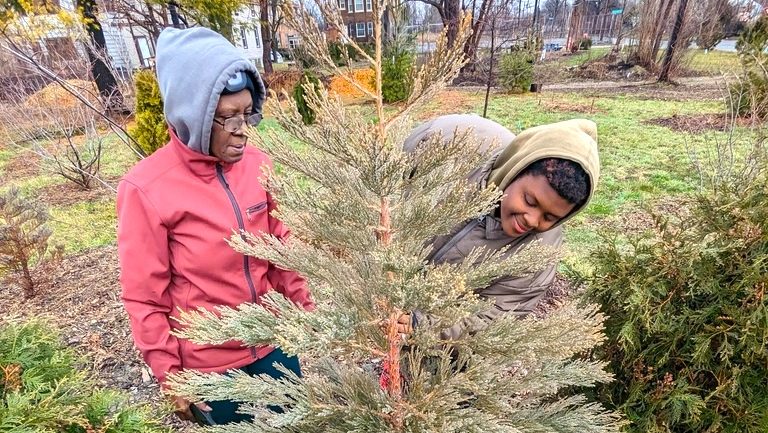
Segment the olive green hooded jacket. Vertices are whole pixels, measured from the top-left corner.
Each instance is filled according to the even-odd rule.
[[[590,177],[590,192],[588,200],[547,231],[527,234],[518,238],[509,237],[503,232],[500,219],[493,215],[487,215],[454,228],[449,234],[435,239],[429,259],[431,263],[461,263],[474,248],[483,247],[495,250],[510,246],[507,255],[513,255],[532,242],[540,242],[545,245],[560,247],[563,239],[562,224],[584,208],[594,193],[599,175],[596,126],[593,121],[577,119],[531,128],[516,136],[499,124],[475,115],[450,115],[437,118],[420,126],[407,138],[404,146],[406,151],[414,148],[423,140],[435,133],[440,133],[447,140],[457,133],[461,133],[470,128],[482,151],[495,144],[498,148],[487,163],[471,174],[470,179],[478,182],[482,188],[493,183],[503,191],[526,167],[537,160],[553,157],[571,160],[579,164]],[[441,333],[443,339],[455,339],[465,332],[473,333],[485,328],[491,321],[508,312],[521,317],[530,313],[542,298],[555,277],[557,264],[553,263],[532,274],[520,276],[512,275],[497,279],[489,286],[479,290],[478,295],[495,299],[494,307],[475,316],[466,318]],[[423,313],[414,312],[414,322],[418,323],[429,319]]]

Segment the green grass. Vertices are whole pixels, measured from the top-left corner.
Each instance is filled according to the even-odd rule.
[[[599,46],[601,47],[596,47],[583,51],[579,51],[569,56],[563,57],[563,59],[557,62],[561,64],[565,67],[579,66],[590,60],[604,56],[612,49],[610,47]]]
[[[698,49],[690,49],[684,58],[684,64],[690,69],[699,72],[709,74],[718,75],[722,73],[732,73],[739,72],[741,69],[737,53],[711,50],[706,53],[702,50]]]
[[[71,253],[94,247],[107,245],[116,241],[116,215],[114,198],[97,201],[80,202],[70,206],[54,208],[50,209],[50,219],[48,224],[53,232],[50,241],[64,246],[66,253]]]

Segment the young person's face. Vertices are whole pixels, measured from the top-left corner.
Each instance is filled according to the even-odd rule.
[[[562,198],[550,185],[546,177],[542,175],[525,175],[516,179],[506,188],[504,197],[501,202],[500,214],[503,232],[511,237],[519,237],[531,231],[542,232],[548,230],[561,219],[565,217],[574,209],[575,205]]]
[[[245,134],[246,124],[244,121],[240,128],[234,132],[228,132],[224,128],[218,121],[223,123],[225,119],[235,116],[243,116],[244,120],[252,111],[252,98],[250,93],[246,88],[239,92],[227,95],[222,95],[219,100],[215,113],[212,127],[210,144],[211,154],[226,163],[234,163],[239,161],[243,157],[247,140],[247,136]]]

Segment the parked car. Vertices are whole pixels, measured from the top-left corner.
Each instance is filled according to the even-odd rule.
[[[563,49],[563,46],[558,43],[546,43],[548,44],[544,44],[544,50],[549,51],[559,51]]]

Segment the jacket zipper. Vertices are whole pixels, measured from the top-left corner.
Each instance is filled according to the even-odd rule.
[[[237,221],[239,230],[241,231],[240,237],[245,241],[245,236],[241,233],[245,229],[240,208],[235,198],[223,173],[222,166],[217,163],[216,166],[216,171],[217,177],[228,197],[233,208]],[[244,254],[243,257],[243,269],[246,281],[252,297],[252,301],[256,304],[257,300],[256,292],[250,271],[250,265],[248,256]],[[256,358],[256,349],[250,346],[250,350],[252,357]]]

